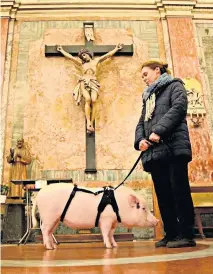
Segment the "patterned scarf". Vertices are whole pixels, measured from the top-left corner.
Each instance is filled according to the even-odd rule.
[[[158,94],[158,92],[163,91],[164,87],[168,86],[168,85],[174,81],[174,78],[170,75],[166,73],[163,73],[158,79],[144,90],[143,97],[143,102],[146,108],[145,119],[143,120],[147,121],[152,118],[153,113],[155,109],[156,94]]]

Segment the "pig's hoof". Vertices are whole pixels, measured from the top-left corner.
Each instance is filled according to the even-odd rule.
[[[115,243],[114,242],[113,247],[117,248],[115,247],[118,247],[117,243]]]
[[[47,250],[54,250],[54,248],[50,247],[46,247]]]
[[[110,245],[106,245],[106,248],[111,249],[112,249],[112,246]]]
[[[54,246],[45,246],[47,250],[54,250]]]

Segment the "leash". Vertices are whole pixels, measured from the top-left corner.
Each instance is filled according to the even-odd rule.
[[[129,172],[125,178],[114,190],[115,190],[123,184],[124,184],[124,183],[131,174],[137,165],[141,158],[143,152],[141,152],[135,163],[132,168]]]
[[[123,183],[124,185],[124,183],[131,174],[137,165],[140,160],[142,156],[142,153],[144,152],[141,152],[138,158],[130,171],[123,181],[113,190],[115,190],[121,186]],[[145,140],[153,145],[156,145],[156,142],[154,142],[148,139],[145,139]],[[161,143],[164,143],[171,151],[171,147],[167,144],[162,141],[164,140],[160,140]]]

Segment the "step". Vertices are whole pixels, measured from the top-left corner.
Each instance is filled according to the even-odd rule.
[[[64,235],[56,234],[55,236],[56,240],[60,243],[65,243],[88,242],[101,242],[103,241],[102,236],[101,234],[96,234],[87,233],[83,234],[70,234]],[[132,241],[134,240],[134,236],[132,233],[128,232],[126,233],[115,233],[114,236],[116,242],[128,241]],[[40,243],[38,242],[43,242],[42,235],[36,235],[35,238],[35,242]]]

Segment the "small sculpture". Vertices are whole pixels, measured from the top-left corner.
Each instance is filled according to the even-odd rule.
[[[92,25],[90,24],[85,24],[85,30],[84,28],[85,36],[88,42],[90,41],[94,41],[95,40],[94,35],[93,23]]]
[[[185,78],[184,81],[187,92],[188,102],[188,108],[187,113],[190,117],[193,127],[199,127],[202,122],[203,121],[206,114],[206,110],[205,109],[203,100],[202,95],[202,91],[201,84],[196,79],[190,78]]]
[[[10,148],[10,153],[7,157],[7,162],[11,164],[11,173],[10,180],[23,180],[27,179],[27,167],[31,162],[31,156],[29,150],[25,147],[23,138],[19,138],[17,141],[17,144],[15,148]],[[24,197],[24,192],[22,188],[22,185],[18,185],[12,184],[11,187],[11,192],[10,196],[13,198],[20,198]]]

